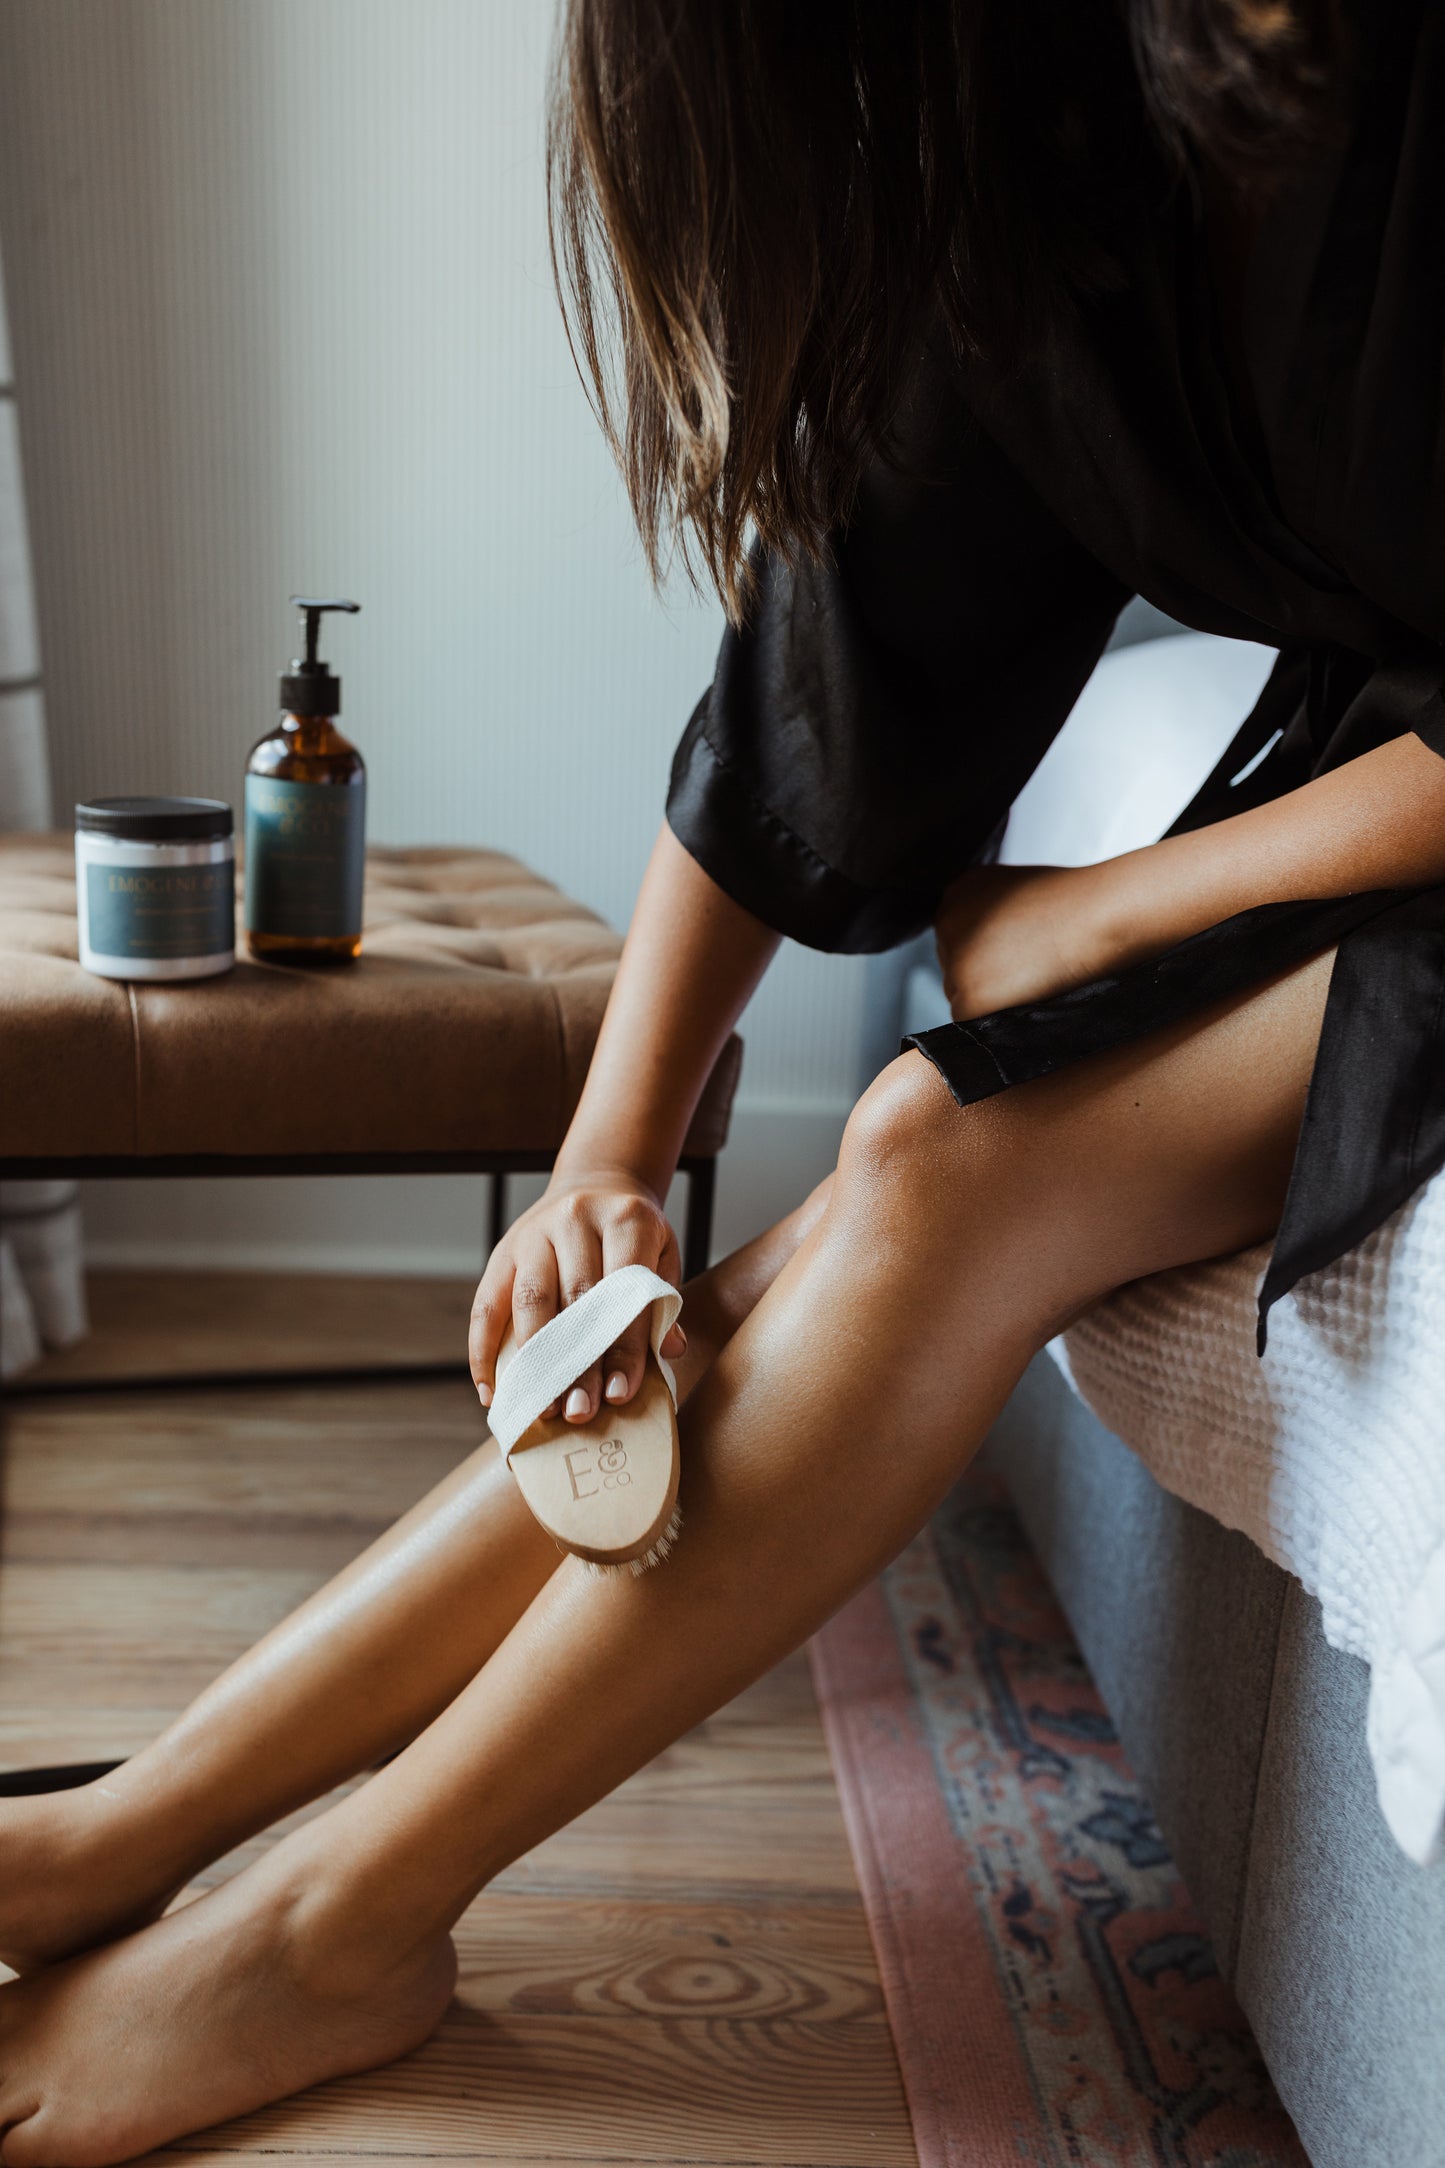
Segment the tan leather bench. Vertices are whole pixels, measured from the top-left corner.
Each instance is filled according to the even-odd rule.
[[[505,1175],[549,1167],[581,1092],[622,942],[602,920],[506,854],[477,848],[375,849],[368,854],[363,956],[352,966],[307,972],[242,958],[231,975],[191,984],[120,983],[91,976],[79,966],[72,839],[65,835],[0,837],[0,1177],[426,1172],[494,1175],[493,1236],[501,1229]],[[689,1274],[706,1262],[716,1158],[725,1141],[742,1046],[733,1036],[718,1061],[690,1129],[681,1162],[690,1179],[683,1252]]]

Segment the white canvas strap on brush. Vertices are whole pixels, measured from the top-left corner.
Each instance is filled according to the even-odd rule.
[[[678,1291],[644,1265],[632,1264],[611,1273],[519,1347],[508,1336],[498,1353],[496,1393],[489,1411],[490,1427],[528,1509],[559,1545],[595,1567],[641,1571],[665,1558],[678,1530],[677,1501],[680,1473],[676,1379],[659,1351],[683,1304]],[[589,1422],[575,1423],[543,1411],[563,1401],[570,1387],[605,1356],[622,1332],[650,1307],[650,1351],[634,1398],[619,1407],[604,1400]]]
[[[650,1347],[674,1408],[678,1397],[674,1372],[659,1350],[682,1308],[682,1295],[647,1266],[635,1263],[613,1271],[560,1312],[514,1352],[498,1382],[488,1416],[489,1426],[508,1463],[518,1442],[552,1404],[563,1399],[572,1385],[604,1356],[625,1329],[651,1304]],[[614,1423],[627,1412],[623,1409],[613,1416]],[[605,1403],[598,1419],[609,1412]]]

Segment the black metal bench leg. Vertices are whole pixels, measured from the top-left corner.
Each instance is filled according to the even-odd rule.
[[[488,1225],[488,1256],[496,1248],[506,1230],[507,1222],[507,1175],[497,1170],[490,1178],[491,1183]]]
[[[706,1269],[710,1256],[716,1180],[716,1158],[684,1162],[689,1186],[683,1238],[683,1271],[685,1279],[693,1278]]]

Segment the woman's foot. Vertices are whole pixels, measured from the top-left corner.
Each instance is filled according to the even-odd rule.
[[[456,1961],[445,1935],[382,1962],[345,1952],[321,1921],[336,1914],[310,1902],[307,1890],[277,1864],[284,1847],[256,1866],[141,1932],[0,1989],[0,2156],[6,2168],[102,2168],[332,2078],[384,2064],[420,2045],[436,2027],[452,1995]]]
[[[64,1792],[0,1800],[0,1961],[22,1975],[147,1924],[158,1916],[187,1877],[157,1860],[143,1857],[134,1836],[100,1784]]]

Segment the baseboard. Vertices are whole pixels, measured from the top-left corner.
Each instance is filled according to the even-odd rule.
[[[86,1260],[99,1268],[217,1270],[300,1273],[466,1275],[480,1270],[490,1203],[486,1177],[378,1177],[118,1182],[91,1182],[81,1186]],[[734,1111],[731,1140],[720,1164],[713,1253],[724,1254],[792,1208],[834,1165],[847,1107],[780,1100],[740,1104]],[[541,1178],[516,1177],[509,1184],[509,1209],[520,1212],[541,1189]],[[685,1208],[685,1183],[677,1183],[669,1206],[676,1226]]]

